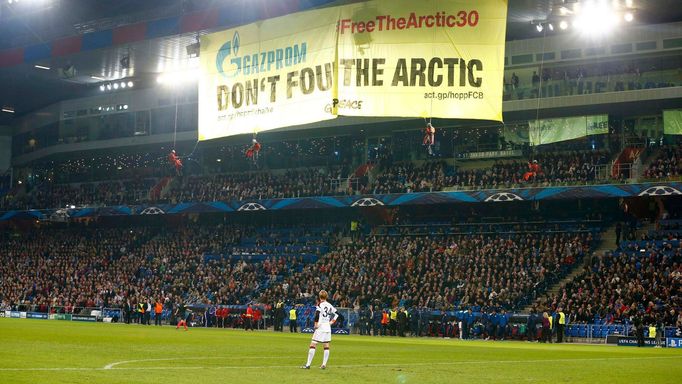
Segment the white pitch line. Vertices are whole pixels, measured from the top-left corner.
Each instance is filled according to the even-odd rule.
[[[419,363],[379,363],[357,364],[348,364],[334,365],[331,367],[342,368],[401,367],[423,366],[448,365],[502,364],[536,363],[555,362],[577,362],[606,361],[655,360],[681,359],[682,355],[678,356],[654,356],[634,357],[612,358],[587,358],[565,359],[546,359],[524,360],[484,360],[462,361]],[[50,368],[0,368],[0,371],[106,371],[143,370],[197,370],[220,369],[275,369],[298,368],[298,365],[260,365],[258,366],[182,366],[178,367],[174,366],[160,367],[124,367],[120,368],[92,367],[76,367],[62,368],[58,367]],[[134,362],[153,361],[163,361],[178,360],[178,358],[168,359],[153,359],[139,360]],[[251,359],[274,359],[279,357],[251,357]],[[246,359],[243,357],[231,357],[235,359]],[[203,358],[192,358],[195,359],[209,359],[205,357]],[[281,357],[283,359],[288,359],[292,357]],[[218,359],[211,356],[210,359]],[[227,359],[223,357],[219,359]]]
[[[143,359],[131,360],[115,362],[107,365],[103,367],[104,370],[108,370],[120,365],[132,363],[144,362],[167,361],[192,360],[224,359],[227,360],[231,359],[248,360],[258,359],[258,360],[281,359],[290,359],[291,357],[274,356],[272,357],[265,356],[247,357],[234,356],[226,357],[217,357],[213,356],[211,357],[183,357],[165,358]]]

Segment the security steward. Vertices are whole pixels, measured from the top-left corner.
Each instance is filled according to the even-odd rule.
[[[289,324],[290,332],[293,333],[297,333],[297,316],[295,307],[292,307],[289,312]]]

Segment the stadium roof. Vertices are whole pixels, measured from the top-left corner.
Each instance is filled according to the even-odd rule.
[[[151,81],[169,65],[190,60],[185,47],[195,41],[197,32],[181,34],[160,34],[128,44],[112,44],[100,49],[69,49],[69,39],[79,39],[89,33],[114,30],[123,26],[163,20],[196,12],[200,14],[216,7],[252,7],[261,15],[285,13],[291,11],[281,4],[296,3],[300,7],[326,6],[350,2],[354,0],[291,0],[123,0],[113,1],[65,0],[14,0],[11,6],[8,0],[0,0],[0,54],[17,51],[23,53],[16,63],[8,64],[6,60],[14,57],[10,54],[0,58],[0,105],[13,107],[16,114],[0,113],[0,125],[9,123],[11,118],[62,100],[85,96],[98,92],[98,86],[102,81],[131,77],[140,82]],[[507,40],[525,39],[539,36],[531,23],[534,20],[546,20],[557,14],[561,7],[571,7],[579,0],[509,0]],[[682,21],[682,10],[678,0],[632,0],[639,23],[657,23]],[[54,44],[59,40],[65,54],[54,55]],[[51,46],[53,54],[39,54],[46,46]],[[129,68],[125,68],[125,57],[129,57]],[[50,70],[36,68],[35,65],[47,66]],[[36,56],[38,60],[26,60]],[[86,44],[81,39],[78,44]]]

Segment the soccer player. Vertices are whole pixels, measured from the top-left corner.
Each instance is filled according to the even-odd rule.
[[[300,368],[309,369],[316,351],[316,347],[318,343],[323,343],[324,347],[323,362],[320,368],[325,370],[329,356],[329,344],[331,340],[331,327],[336,321],[338,317],[337,311],[331,304],[327,302],[328,293],[324,290],[319,291],[319,300],[315,314],[314,328],[315,330],[309,348],[308,356],[306,365]]]
[[[189,316],[187,313],[186,307],[184,303],[180,302],[177,308],[176,313],[176,317],[180,320],[177,324],[176,329],[177,330],[182,326],[183,326],[185,331],[188,331],[187,320]]]

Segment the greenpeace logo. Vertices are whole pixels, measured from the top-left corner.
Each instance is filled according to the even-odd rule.
[[[307,54],[307,43],[305,42],[271,50],[243,55],[239,56],[240,42],[240,37],[238,31],[235,31],[231,41],[228,41],[221,46],[216,56],[216,64],[217,72],[226,78],[232,78],[242,75],[251,75],[292,66],[306,62]]]
[[[340,109],[358,109],[356,110],[362,109],[362,105],[363,101],[361,100],[344,100],[346,99],[341,100],[334,98],[331,104],[327,104],[324,109],[326,113],[333,113],[333,107],[337,107]]]

